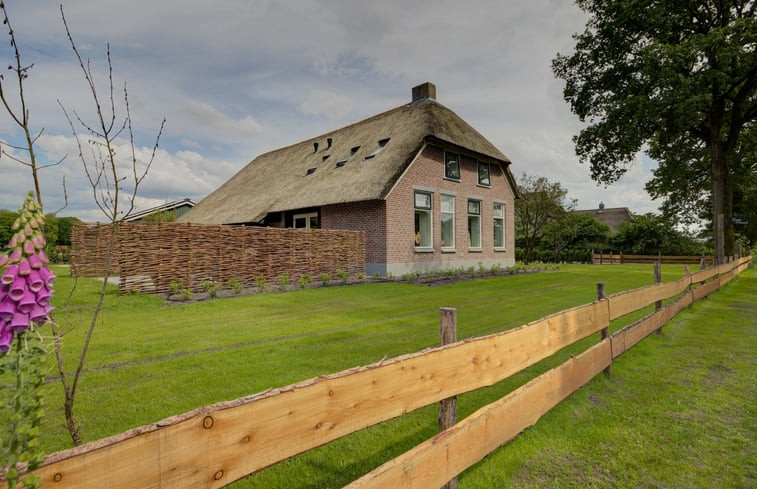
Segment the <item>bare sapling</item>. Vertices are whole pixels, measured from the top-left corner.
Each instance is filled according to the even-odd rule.
[[[77,390],[94,330],[102,311],[108,283],[117,248],[119,222],[132,212],[139,187],[148,173],[156,155],[160,138],[165,124],[165,118],[161,123],[150,157],[145,161],[138,161],[136,151],[127,88],[124,82],[122,108],[115,94],[110,45],[107,46],[108,92],[105,98],[98,92],[90,61],[83,59],[71,33],[61,5],[61,17],[71,46],[86,80],[94,106],[95,112],[91,119],[86,119],[75,111],[69,112],[59,100],[59,104],[68,122],[78,148],[78,157],[91,187],[94,201],[105,217],[110,229],[110,238],[107,253],[105,273],[97,302],[87,329],[78,359],[73,370],[66,370],[61,349],[62,338],[65,333],[60,326],[53,326],[54,347],[59,375],[64,391],[64,413],[68,430],[75,446],[82,443],[81,425],[75,416],[75,403]],[[117,154],[117,147],[128,147],[126,158]]]

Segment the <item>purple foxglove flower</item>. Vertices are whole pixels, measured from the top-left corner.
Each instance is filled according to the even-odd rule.
[[[34,245],[37,250],[41,250],[44,249],[46,243],[45,240],[44,236],[41,234],[39,234],[34,237],[32,241]]]
[[[36,250],[33,242],[31,241],[25,241],[23,245],[23,250],[25,254],[29,255],[33,254]]]
[[[18,267],[18,275],[22,276],[26,276],[30,273],[31,269],[29,262],[27,260],[23,260],[19,262]]]
[[[14,264],[7,267],[0,278],[0,282],[7,285],[11,285],[17,276],[18,272],[18,266]]]
[[[9,325],[10,330],[15,333],[19,333],[26,330],[30,328],[29,315],[21,312],[16,312],[13,317]]]
[[[0,322],[10,322],[16,309],[16,305],[10,298],[6,296],[0,302]]]
[[[41,267],[38,272],[40,277],[44,282],[47,287],[51,287],[55,279],[55,275],[46,267]]]
[[[30,225],[27,224],[24,229],[24,233],[27,237],[31,237],[32,236],[34,231],[33,230]]]
[[[16,277],[13,283],[9,292],[8,297],[15,302],[20,301],[23,297],[26,291],[26,280],[22,277]]]
[[[18,311],[25,314],[29,314],[37,303],[37,298],[35,294],[31,291],[27,289],[20,301],[18,301],[17,307]]]
[[[15,248],[17,244],[16,236],[14,235],[10,240],[8,244],[8,248],[11,249]]]
[[[41,268],[43,264],[40,258],[35,254],[31,254],[28,258],[29,263],[32,269],[39,269]]]
[[[48,313],[52,309],[48,306],[40,306],[35,304],[34,308],[32,310],[29,314],[29,319],[38,325],[41,325],[47,322],[49,319]]]
[[[12,343],[13,337],[13,333],[5,322],[0,321],[0,353],[7,353],[10,349]]]
[[[51,296],[51,292],[49,288],[43,287],[40,291],[36,293],[36,302],[41,306],[48,306],[50,301]]]
[[[38,255],[41,261],[45,264],[49,263],[49,260],[46,254],[43,250],[38,251]]]
[[[10,289],[10,285],[0,282],[0,298],[4,298],[8,293]]]
[[[15,248],[11,253],[9,257],[9,262],[12,263],[17,263],[21,260],[22,254],[20,249],[19,248]]]
[[[27,280],[27,285],[30,290],[35,293],[39,291],[45,283],[40,274],[37,270],[32,269],[26,280]]]
[[[5,254],[0,255],[0,267],[4,267],[8,262],[9,261],[9,257],[8,254],[4,253]]]

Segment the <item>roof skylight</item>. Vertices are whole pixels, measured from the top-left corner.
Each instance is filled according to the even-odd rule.
[[[365,157],[366,160],[373,158],[381,152],[384,147],[385,147],[389,140],[389,138],[384,138],[386,139],[379,140],[378,145],[372,152]]]

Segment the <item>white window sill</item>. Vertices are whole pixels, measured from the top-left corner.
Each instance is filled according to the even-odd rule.
[[[495,247],[494,250],[496,252],[503,252],[508,250],[504,247]]]
[[[429,247],[415,247],[414,251],[417,253],[433,253],[433,248]]]
[[[468,250],[469,252],[478,253],[482,252],[482,248],[481,247],[478,247],[474,248],[469,248]]]
[[[489,189],[491,189],[491,185],[486,185],[478,183],[477,186],[478,187]]]
[[[459,183],[461,182],[461,179],[457,179],[445,176],[445,177],[442,178],[445,180],[454,182]]]
[[[441,252],[444,253],[456,253],[456,249],[454,248],[441,248]]]

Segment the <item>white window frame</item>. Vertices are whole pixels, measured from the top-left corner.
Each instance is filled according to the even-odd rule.
[[[318,212],[312,212],[310,213],[305,213],[297,214],[293,215],[292,227],[298,229],[311,229],[311,221],[318,218]],[[306,224],[304,228],[297,228],[296,224],[298,219],[305,219],[305,224]]]
[[[480,251],[482,248],[482,227],[481,223],[482,213],[482,201],[477,199],[469,198],[467,202],[468,226],[469,250],[476,251]],[[472,242],[473,238],[473,234],[471,231],[471,219],[473,218],[477,219],[478,235],[478,244],[476,245]],[[478,213],[471,213],[471,203],[475,203],[474,202],[478,204]]]
[[[444,193],[442,193],[440,197],[440,228],[442,239],[442,243],[441,250],[443,251],[454,252],[456,247],[455,244],[455,234],[456,230],[455,221],[455,195]],[[443,224],[445,215],[451,215],[450,223],[452,228],[451,231],[452,240],[451,244],[444,242],[444,228]],[[451,210],[445,211],[445,206],[444,204],[445,198],[451,199]]]
[[[495,250],[506,250],[506,230],[505,226],[506,218],[506,207],[505,203],[496,201],[493,204],[493,245]],[[501,220],[502,240],[502,244],[499,246],[497,246],[496,241],[496,222]],[[501,208],[501,216],[497,216],[497,207]]]
[[[413,192],[414,223],[414,243],[416,251],[433,251],[433,192],[416,189]],[[427,214],[428,230],[428,235],[429,237],[428,244],[422,244],[422,234],[418,238],[415,228],[415,223],[416,217],[419,213],[423,214]],[[418,206],[418,195],[424,195],[428,196],[428,207],[424,206]]]

